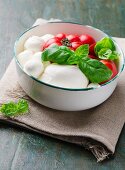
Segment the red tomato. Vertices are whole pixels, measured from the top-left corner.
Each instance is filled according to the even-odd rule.
[[[105,65],[112,71],[112,75],[110,79],[108,81],[110,80],[118,74],[117,68],[114,62],[109,60],[100,60],[100,62],[101,62]]]
[[[60,46],[63,45],[59,42],[54,42],[56,43],[53,43],[47,47],[50,47],[54,45]]]
[[[91,44],[95,43],[95,41],[93,37],[87,34],[83,34],[80,36],[79,37],[82,44],[87,44],[91,45]]]
[[[89,58],[94,59],[99,59],[95,56],[90,54],[91,55],[88,55]]]
[[[66,38],[71,42],[79,42],[80,41],[79,36],[74,34],[75,35],[71,34],[69,35],[67,35]]]
[[[80,46],[82,45],[81,42],[72,42],[71,44],[73,49],[75,50]]]
[[[55,36],[55,37],[59,39],[61,42],[61,40],[66,38],[66,35],[64,33],[60,33]]]
[[[94,43],[90,45],[89,50],[89,54],[96,56],[94,49],[94,48],[96,44],[97,43]]]
[[[48,48],[50,45],[55,44],[60,44],[61,46],[61,42],[58,40],[59,39],[55,37],[50,39],[44,44],[43,49],[44,49]]]

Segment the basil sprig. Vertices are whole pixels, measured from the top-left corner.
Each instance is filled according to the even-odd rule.
[[[95,47],[94,49],[97,56],[101,59],[111,60],[115,60],[118,59],[119,55],[116,51],[116,48],[114,42],[108,37],[106,37],[96,43]]]
[[[112,71],[102,63],[98,60],[92,59],[88,57],[89,51],[89,45],[85,44],[86,45],[81,45],[81,46],[77,48],[75,52],[69,49],[68,47],[64,46],[59,46],[55,45],[48,48],[43,51],[42,56],[42,61],[48,61],[59,64],[72,65],[77,65],[81,71],[85,74],[92,83],[99,83],[107,80],[111,77],[112,73]]]
[[[1,112],[3,116],[9,117],[13,117],[21,115],[27,113],[29,109],[29,105],[27,101],[23,99],[21,99],[16,103],[12,101],[11,102],[2,104],[0,108],[0,114]]]

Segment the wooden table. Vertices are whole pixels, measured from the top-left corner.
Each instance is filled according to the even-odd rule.
[[[94,26],[103,30],[112,36],[116,36],[125,37],[125,0],[0,0],[0,78],[1,78],[13,56],[13,46],[17,36],[26,29],[31,26],[38,17],[42,17],[46,19],[52,18],[59,18],[65,21],[70,21],[77,22]],[[41,135],[34,133],[29,132],[23,129],[11,127],[7,125],[0,124],[0,170],[57,170],[101,170],[121,170],[125,169],[125,127],[123,130],[118,143],[116,151],[116,156],[109,161],[97,164],[95,159],[91,153],[85,150],[81,147],[63,142]]]

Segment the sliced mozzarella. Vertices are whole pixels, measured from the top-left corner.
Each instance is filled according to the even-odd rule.
[[[47,66],[44,72],[40,78],[40,80],[46,83],[60,87],[69,88],[86,88],[89,82],[88,78],[83,74],[77,66],[64,65],[50,64],[51,65]]]
[[[93,88],[91,87],[96,88],[100,87],[101,86],[97,83],[90,83],[88,86],[88,88]]]
[[[34,51],[35,52],[41,51],[45,42],[44,41],[44,40],[37,36],[32,36],[28,38],[24,44],[24,48],[30,50]]]
[[[22,52],[17,56],[18,60],[22,67],[24,67],[25,63],[31,59],[32,59],[34,53],[32,53],[34,52],[30,50],[26,50]]]
[[[42,38],[45,42],[52,38],[54,38],[54,35],[50,34],[46,34],[42,36],[41,35],[41,40]]]
[[[27,74],[31,75],[36,78],[37,78],[42,74],[44,70],[44,66],[42,62],[39,62],[39,60],[34,58],[33,59],[28,61],[24,66],[24,70]]]

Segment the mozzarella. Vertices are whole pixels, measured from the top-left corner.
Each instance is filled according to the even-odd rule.
[[[46,34],[42,36],[41,35],[41,39],[45,41],[45,42],[52,38],[54,38],[54,35],[50,34]]]
[[[101,86],[97,83],[90,83],[88,86],[88,88],[93,88],[91,87],[96,88],[100,87]]]
[[[34,51],[35,52],[41,51],[43,48],[43,46],[45,42],[44,40],[37,36],[32,36],[28,38],[24,44],[24,48],[30,50]]]
[[[34,58],[33,59],[28,61],[24,66],[24,70],[27,74],[31,75],[36,78],[37,78],[42,74],[44,70],[44,66],[42,62],[39,62],[39,60]]]
[[[33,55],[33,59],[34,58],[40,62],[42,62],[41,58],[42,52],[37,52]]]
[[[49,61],[42,61],[42,52],[38,52],[34,54],[33,57],[34,58],[38,60],[38,61],[43,63],[45,69],[50,63]]]
[[[47,66],[44,72],[40,78],[40,80],[46,83],[60,87],[69,88],[86,88],[89,82],[88,78],[83,74],[77,66],[64,65],[50,64],[51,65]]]
[[[22,52],[17,56],[18,60],[22,67],[24,67],[25,63],[31,59],[32,59],[34,53],[30,50],[26,50]]]

